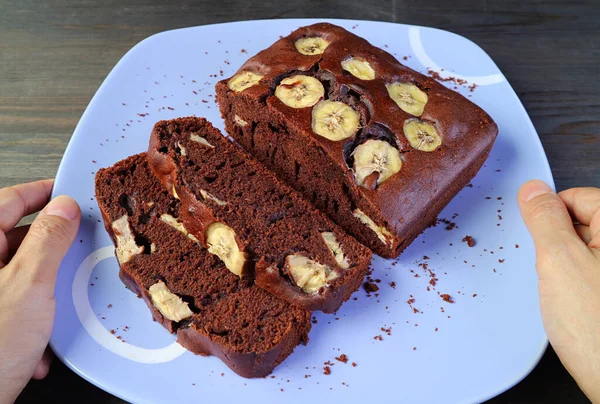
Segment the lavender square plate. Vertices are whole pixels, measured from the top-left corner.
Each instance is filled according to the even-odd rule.
[[[151,127],[157,120],[193,115],[204,116],[222,129],[223,123],[214,100],[214,83],[230,75],[249,57],[296,28],[319,20],[264,20],[203,26],[164,32],[141,41],[121,59],[98,90],[78,124],[60,166],[53,193],[73,195],[83,210],[83,220],[77,239],[60,268],[56,289],[57,310],[51,345],[59,358],[82,377],[111,393],[131,402],[247,402],[249,398],[266,402],[282,401],[287,403],[324,402],[434,402],[467,403],[484,401],[515,385],[533,369],[547,345],[539,310],[533,246],[519,215],[516,197],[519,184],[534,177],[553,183],[548,163],[536,131],[516,94],[489,56],[479,46],[460,36],[436,29],[370,21],[331,20],[394,54],[403,63],[421,72],[435,71],[444,82],[482,106],[498,124],[500,134],[488,160],[476,178],[444,210],[437,225],[425,231],[396,261],[374,257],[372,278],[380,290],[369,295],[362,289],[334,315],[316,314],[309,345],[299,347],[270,377],[252,380],[240,378],[214,357],[198,357],[186,351],[159,325],[153,322],[145,304],[121,284],[111,243],[104,229],[94,196],[94,173],[130,155],[146,150]],[[472,248],[462,241],[468,234],[476,241]],[[334,359],[345,353],[348,363]],[[324,366],[330,366],[330,375],[324,375]]]

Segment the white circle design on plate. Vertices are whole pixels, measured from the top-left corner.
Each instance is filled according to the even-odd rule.
[[[416,57],[424,67],[434,70],[443,78],[447,78],[451,76],[456,79],[465,80],[470,83],[480,86],[491,85],[500,83],[506,80],[503,74],[499,73],[483,76],[467,76],[452,72],[448,72],[442,71],[442,68],[431,59],[425,50],[421,39],[419,27],[409,27],[409,43]]]
[[[185,348],[175,342],[165,347],[156,349],[149,349],[122,342],[109,332],[95,315],[90,303],[88,293],[88,285],[93,270],[103,259],[114,258],[114,249],[111,245],[92,252],[79,266],[74,278],[72,288],[72,298],[76,313],[83,327],[98,344],[110,351],[122,357],[139,363],[150,364],[162,363],[172,361],[186,352]]]

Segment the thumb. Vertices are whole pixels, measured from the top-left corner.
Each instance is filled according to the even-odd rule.
[[[519,191],[518,200],[523,219],[530,232],[535,244],[536,250],[540,253],[550,252],[554,251],[558,248],[577,242],[582,243],[576,232],[571,218],[564,204],[560,198],[548,185],[541,181],[537,180],[533,180],[524,184]]]
[[[52,286],[50,293],[52,293],[58,267],[67,252],[77,233],[80,221],[80,210],[78,204],[69,196],[58,196],[49,203],[39,214],[31,225],[27,234],[9,265],[14,268],[19,278],[23,277],[32,283]]]

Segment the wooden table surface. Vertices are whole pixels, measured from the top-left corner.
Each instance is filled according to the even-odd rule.
[[[264,0],[176,1],[146,0],[142,1],[0,0],[0,187],[53,176],[76,123],[101,82],[124,53],[140,40],[157,32],[175,28],[238,20],[300,17],[365,19],[431,26],[452,31],[473,40],[489,53],[512,84],[529,113],[545,147],[558,189],[580,186],[600,186],[600,67],[600,2],[596,0],[478,1],[456,0],[373,0],[297,1]],[[567,402],[588,402],[550,348],[536,369],[520,384],[492,401],[496,403]],[[114,403],[121,401],[87,383],[56,361],[48,378],[40,382],[31,382],[18,402],[67,402]]]

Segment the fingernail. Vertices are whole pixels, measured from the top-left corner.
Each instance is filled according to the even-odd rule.
[[[46,215],[50,215],[57,216],[63,218],[67,220],[74,220],[79,214],[79,208],[76,202],[70,197],[63,195],[55,198],[44,208],[42,212]]]
[[[525,202],[528,202],[534,198],[544,194],[551,193],[554,191],[544,182],[539,180],[535,180],[527,184],[523,194],[523,198]]]

